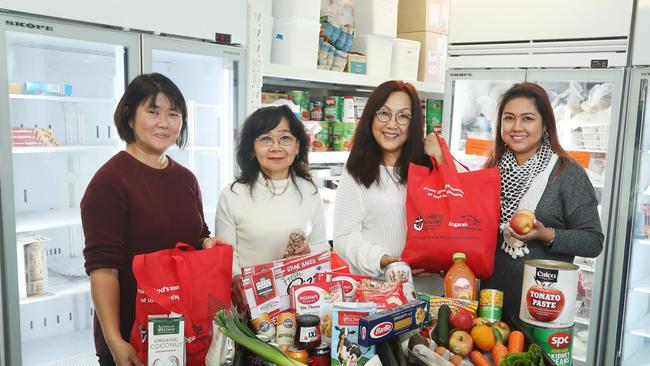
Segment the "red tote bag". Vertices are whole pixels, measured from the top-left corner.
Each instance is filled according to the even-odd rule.
[[[147,340],[148,316],[175,313],[182,314],[185,322],[186,365],[203,365],[212,340],[212,322],[218,310],[230,308],[230,296],[233,247],[229,245],[221,245],[205,250],[197,250],[191,245],[178,243],[175,248],[135,256],[132,268],[137,281],[138,291],[136,297],[136,318],[131,333],[130,342],[135,349],[140,360],[146,365],[148,344]]]
[[[431,171],[426,167],[410,163],[408,176],[406,204],[407,220],[407,237],[405,247],[400,258],[410,264],[412,268],[421,268],[432,272],[445,271],[451,266],[453,252],[463,252],[466,256],[466,262],[477,277],[482,279],[490,277],[493,271],[497,234],[500,212],[500,176],[498,167],[460,173],[456,171],[453,158],[444,140],[437,136],[446,160],[446,164],[435,164]]]

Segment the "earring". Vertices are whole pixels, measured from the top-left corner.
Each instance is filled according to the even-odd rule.
[[[547,140],[550,138],[550,134],[549,134],[548,130],[544,129],[543,133],[543,137],[546,141]]]

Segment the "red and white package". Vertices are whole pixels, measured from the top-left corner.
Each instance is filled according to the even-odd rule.
[[[274,268],[283,266],[294,261],[300,260],[311,255],[306,253],[306,255],[290,257],[277,260],[271,262],[267,262],[254,265],[241,267],[242,276],[247,276],[252,274],[261,272],[267,270],[271,270]]]
[[[290,309],[290,288],[297,285],[308,284],[314,283],[316,274],[322,272],[329,272],[331,267],[330,260],[330,251],[324,251],[318,253],[307,255],[278,267],[276,267],[272,270],[274,274],[275,284],[280,300],[280,306],[282,311]]]
[[[346,302],[350,302],[353,301],[357,288],[358,282],[364,279],[372,279],[372,276],[366,275],[355,274],[345,273],[339,273],[328,272],[324,273],[318,273],[315,279],[317,283],[337,281],[341,281],[343,284],[343,290]]]
[[[248,306],[251,319],[255,319],[265,314],[267,314],[275,321],[280,312],[280,298],[276,289],[274,275],[271,270],[267,270],[248,276],[242,276],[241,281],[246,301]]]
[[[336,281],[337,282],[306,284],[294,286],[290,288],[291,296],[291,307],[295,312],[296,315],[307,314],[318,315],[321,319],[321,334],[327,338],[331,338],[332,332],[332,317],[331,319],[332,305],[335,302],[343,302],[344,297],[342,286],[342,282]]]
[[[401,282],[385,282],[366,279],[362,279],[359,283],[357,289],[354,299],[355,302],[372,302],[377,304],[377,311],[379,312],[399,306],[407,303],[408,301],[403,293]]]

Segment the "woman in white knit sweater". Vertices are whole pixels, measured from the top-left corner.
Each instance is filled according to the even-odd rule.
[[[346,260],[354,272],[380,277],[385,267],[391,263],[398,261],[405,244],[407,231],[405,205],[408,168],[411,162],[432,167],[431,160],[425,153],[424,125],[419,96],[412,84],[399,81],[387,81],[376,88],[369,98],[362,115],[352,142],[352,148],[337,191],[334,219],[334,250]],[[421,269],[413,268],[416,290],[438,295],[443,291],[440,276],[427,273]],[[426,151],[438,162],[445,162],[437,144],[432,143],[433,135],[426,142]]]
[[[241,267],[277,260],[285,255],[290,233],[297,229],[303,229],[307,239],[292,254],[298,255],[330,249],[326,236],[323,204],[317,188],[312,181],[308,168],[308,151],[309,141],[302,124],[287,106],[260,108],[249,117],[242,128],[237,154],[237,159],[241,172],[235,181],[221,192],[216,215],[216,232],[225,242],[233,244],[235,248],[233,260],[233,300],[240,305],[239,279]]]

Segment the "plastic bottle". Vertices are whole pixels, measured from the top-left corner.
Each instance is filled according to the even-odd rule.
[[[477,301],[477,285],[476,278],[471,269],[466,265],[465,260],[466,258],[464,253],[453,253],[453,263],[447,272],[444,283],[445,296],[449,298],[465,299]]]

